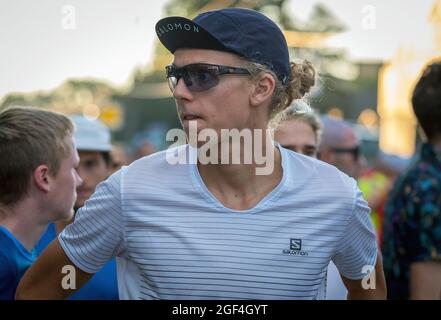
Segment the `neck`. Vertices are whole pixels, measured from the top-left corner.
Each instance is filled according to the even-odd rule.
[[[47,226],[47,223],[43,223],[38,219],[43,215],[36,205],[32,205],[29,200],[25,200],[11,207],[3,208],[1,213],[3,213],[0,217],[0,224],[11,232],[18,241],[30,252],[37,244],[44,232]]]
[[[47,227],[47,223],[44,223],[40,220],[44,213],[28,199],[26,199],[13,206],[2,208],[2,215],[0,215],[0,225],[4,226],[8,231],[12,233],[17,240],[30,252],[36,245]]]
[[[65,228],[73,222],[74,218],[71,218],[73,219],[57,221],[55,224],[56,233],[57,235],[61,233]]]
[[[255,161],[255,159],[249,164],[245,164],[242,160],[240,164],[204,164],[198,163],[198,169],[203,181],[207,187],[225,206],[237,209],[246,209],[254,206],[264,196],[275,188],[282,178],[281,158],[280,151],[271,144],[265,146],[262,154],[270,161],[264,161],[264,169],[262,165],[262,161]],[[240,159],[244,159],[242,151]]]

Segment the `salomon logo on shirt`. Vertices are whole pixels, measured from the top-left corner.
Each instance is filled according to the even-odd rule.
[[[302,239],[291,238],[290,241],[290,248],[288,251],[287,249],[283,250],[283,254],[297,255],[306,256],[308,255],[308,252],[300,250],[302,249]]]

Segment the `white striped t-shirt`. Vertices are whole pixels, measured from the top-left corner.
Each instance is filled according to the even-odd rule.
[[[89,273],[96,273],[107,261],[116,255],[119,293],[120,299],[322,299],[324,279],[331,258],[342,275],[350,279],[363,279],[363,266],[375,266],[377,254],[376,237],[369,218],[369,209],[355,181],[328,164],[290,151],[279,146],[282,158],[283,176],[278,186],[251,209],[242,211],[225,208],[206,188],[195,164],[168,164],[165,151],[143,158],[122,169],[100,184],[92,197],[77,214],[74,222],[60,234],[59,241],[67,255],[78,268]],[[176,148],[176,152],[195,152],[187,145]]]

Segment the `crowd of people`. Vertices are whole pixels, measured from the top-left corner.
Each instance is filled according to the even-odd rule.
[[[110,130],[100,122],[76,115],[71,116],[32,107],[12,107],[0,113],[0,299],[71,299],[75,300],[160,299],[441,299],[441,61],[428,65],[416,85],[412,99],[412,106],[424,137],[418,156],[408,166],[398,165],[385,155],[380,156],[374,166],[367,168],[357,133],[348,121],[318,114],[304,99],[315,83],[316,72],[311,62],[291,63],[285,37],[274,22],[256,10],[227,8],[202,13],[192,20],[182,17],[166,17],[156,24],[158,39],[175,57],[165,72],[185,134],[190,135],[192,125],[196,125],[198,135],[213,131],[220,140],[208,153],[218,161],[207,163],[200,160],[202,141],[189,139],[187,144],[157,152],[145,144],[138,160],[131,162],[118,148],[112,146]],[[251,145],[263,148],[261,155],[271,155],[273,170],[266,174],[257,174],[263,163],[254,158],[248,163],[225,162],[223,156],[229,159],[235,144],[223,147],[225,129],[252,132]],[[243,161],[248,145],[244,138],[238,141]],[[196,160],[176,163],[169,162],[170,155]],[[278,124],[274,134],[268,129],[275,120]],[[255,144],[270,139],[271,144]]]

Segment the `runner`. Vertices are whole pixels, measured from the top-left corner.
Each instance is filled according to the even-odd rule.
[[[60,273],[62,266],[72,264],[76,269],[77,288],[81,286],[111,258],[117,255],[119,295],[123,299],[318,299],[330,259],[334,261],[343,276],[351,299],[385,298],[385,284],[374,232],[368,217],[369,210],[355,182],[332,166],[295,153],[272,143],[265,143],[255,150],[251,163],[246,162],[249,145],[241,138],[241,163],[235,164],[229,159],[233,146],[225,147],[225,130],[235,129],[251,138],[253,147],[270,138],[270,132],[266,130],[271,119],[291,104],[292,100],[302,98],[314,83],[315,71],[310,63],[290,64],[286,41],[280,29],[270,19],[253,10],[229,8],[199,14],[193,21],[182,17],[168,17],[158,22],[156,28],[159,39],[174,55],[173,64],[166,68],[166,75],[177,105],[177,111],[190,143],[143,158],[120,170],[98,187],[95,194],[77,214],[76,220],[50,246],[23,278],[17,293],[18,298],[62,298],[73,292],[60,287],[64,275]],[[362,284],[365,266],[376,266],[376,289],[364,290]],[[196,147],[208,147],[193,136],[195,130],[207,139],[217,133],[218,143],[210,139],[209,162]]]

